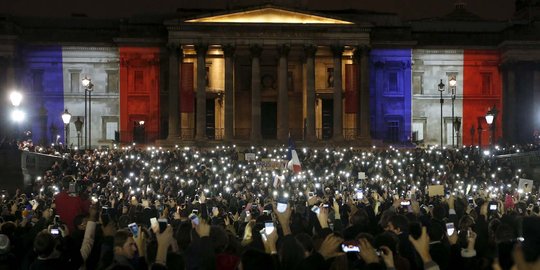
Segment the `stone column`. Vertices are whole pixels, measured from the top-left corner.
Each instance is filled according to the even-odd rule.
[[[316,100],[315,85],[315,55],[317,50],[317,46],[313,45],[309,45],[304,47],[306,58],[306,109],[307,113],[306,124],[306,141],[316,141],[315,122],[315,104]]]
[[[224,120],[225,124],[224,129],[224,141],[232,141],[233,137],[234,105],[234,77],[233,79],[234,71],[233,73],[234,65],[234,57],[235,47],[232,45],[226,45],[222,47],[225,59],[225,116]]]
[[[251,105],[251,113],[252,117],[251,126],[251,140],[253,144],[261,140],[261,98],[260,94],[261,90],[261,86],[260,63],[260,56],[263,48],[259,45],[251,45],[250,49],[252,60],[252,82],[251,86],[252,90],[251,97],[252,104]]]
[[[334,75],[333,104],[333,140],[338,141],[343,140],[343,114],[342,106],[343,102],[342,97],[342,55],[344,50],[343,46],[332,46],[331,49],[333,53],[334,71],[333,77]]]
[[[206,140],[206,75],[206,55],[208,47],[206,44],[199,44],[194,46],[197,53],[197,77],[196,106],[196,135],[195,139],[199,141],[202,140]]]
[[[503,128],[503,136],[506,141],[510,143],[515,143],[517,137],[515,132],[516,128],[515,121],[516,99],[515,78],[515,74],[514,70],[515,66],[507,63],[504,67],[504,71],[503,76],[504,81],[503,98],[502,96],[503,104],[503,112],[502,116]]]
[[[369,55],[370,49],[366,46],[359,48],[361,49],[360,62],[360,122],[360,137],[365,140],[371,140],[370,123],[370,107],[369,109],[370,101],[369,102],[370,95],[369,82],[370,78],[369,63]]]
[[[277,140],[283,141],[287,139],[289,130],[288,94],[287,82],[288,70],[288,55],[290,51],[290,45],[279,45],[277,49],[279,54],[278,79],[278,133]]]
[[[167,48],[169,56],[169,69],[168,88],[169,96],[168,94],[169,124],[168,136],[167,140],[174,140],[179,138],[179,59],[181,56],[180,50],[182,49],[176,44],[169,44]]]

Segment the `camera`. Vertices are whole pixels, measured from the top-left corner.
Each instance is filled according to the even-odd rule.
[[[133,236],[138,237],[139,233],[139,229],[137,224],[135,223],[130,223],[132,224],[128,224],[128,227],[130,231],[133,235]]]
[[[198,216],[194,213],[193,213],[189,215],[189,218],[194,225],[199,225],[199,220]]]
[[[497,211],[498,207],[497,203],[495,202],[490,202],[489,205],[489,211]]]
[[[288,203],[287,199],[283,198],[280,198],[279,200],[278,198],[276,210],[280,213],[284,213],[287,209],[288,205]]]
[[[353,252],[357,253],[360,252],[360,248],[357,244],[357,243],[353,241],[348,241],[350,242],[346,242],[342,243],[341,247],[343,252],[350,253],[348,252]]]
[[[455,230],[454,223],[446,223],[446,225],[447,235],[450,236],[454,234]]]
[[[274,223],[272,222],[265,222],[265,234],[267,235],[271,234],[274,230]]]
[[[60,232],[58,228],[51,228],[50,230],[51,236],[52,234],[55,238],[56,237],[60,236]]]

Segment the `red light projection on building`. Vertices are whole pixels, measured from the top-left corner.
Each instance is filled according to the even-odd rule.
[[[141,143],[154,142],[159,137],[159,117],[160,113],[159,104],[159,82],[160,74],[159,61],[160,48],[136,47],[119,47],[120,59],[120,136],[121,142],[132,142]]]
[[[501,75],[499,71],[500,55],[498,51],[494,50],[464,50],[463,77],[463,112],[462,127],[463,141],[463,145],[478,144],[480,130],[477,125],[481,124],[481,141],[483,146],[488,146],[490,143],[490,127],[485,120],[485,116],[490,108],[495,105],[499,112],[496,119],[496,129],[494,142],[496,143],[502,134],[502,82]],[[482,121],[478,121],[481,117]]]

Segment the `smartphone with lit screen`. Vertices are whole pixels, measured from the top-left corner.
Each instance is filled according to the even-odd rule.
[[[446,223],[446,225],[447,235],[450,236],[454,234],[455,230],[454,223]]]

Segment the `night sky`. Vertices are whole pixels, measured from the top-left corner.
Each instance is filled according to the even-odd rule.
[[[234,7],[259,4],[272,2],[277,5],[285,5],[291,7],[299,7],[306,6],[310,9],[345,9],[349,8],[396,13],[405,19],[411,19],[437,17],[449,13],[454,7],[455,1],[463,1],[467,3],[467,9],[485,19],[508,20],[514,12],[514,0],[275,0],[271,1],[255,0],[132,0],[100,0],[84,1],[62,0],[1,0],[0,14],[23,16],[52,17],[67,17],[74,13],[83,13],[93,18],[113,18],[128,17],[139,14],[149,14],[172,13],[179,7],[192,8],[204,8],[209,7],[224,8],[228,5]]]

